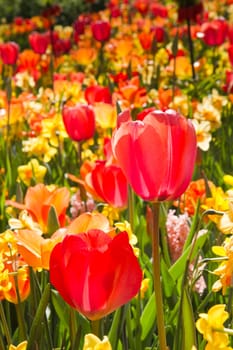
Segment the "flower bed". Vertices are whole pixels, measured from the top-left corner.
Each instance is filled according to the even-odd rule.
[[[42,13],[30,18],[16,17],[14,21],[0,26],[2,41],[0,45],[0,216],[0,350],[110,349],[119,350],[169,349],[176,350],[233,349],[232,313],[233,165],[233,52],[232,1],[185,2],[137,0],[131,1],[111,1],[106,2],[106,8],[97,12],[84,12],[66,26],[58,24],[63,10],[58,4],[45,9]]]

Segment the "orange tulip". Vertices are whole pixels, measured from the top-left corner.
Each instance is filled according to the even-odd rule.
[[[38,184],[33,187],[29,187],[26,193],[24,200],[24,204],[19,203],[11,200],[7,200],[5,204],[10,205],[22,210],[27,210],[32,216],[35,222],[39,224],[41,229],[43,233],[47,233],[48,218],[49,212],[52,206],[53,206],[57,213],[58,219],[60,226],[64,226],[66,221],[66,210],[69,204],[70,194],[67,188],[64,187],[60,188],[56,188],[50,191],[44,184]]]

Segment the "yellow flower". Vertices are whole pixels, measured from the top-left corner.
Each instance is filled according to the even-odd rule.
[[[13,344],[10,345],[8,350],[26,350],[27,345],[27,341],[25,341],[21,342],[18,346],[11,345]]]
[[[96,118],[96,122],[98,126],[99,126],[103,129],[114,128],[116,127],[116,123],[117,117],[116,108],[109,104],[100,102],[94,105],[94,109]]]
[[[227,287],[231,286],[232,285],[233,265],[233,236],[232,236],[224,240],[223,246],[214,246],[212,247],[212,251],[217,255],[223,258],[223,260],[220,264],[218,268],[213,271],[215,275],[219,276],[219,280],[216,281],[212,287],[212,291],[216,292],[222,289],[222,293],[225,294]]]
[[[107,336],[104,336],[102,341],[96,336],[95,335],[90,333],[90,334],[85,335],[84,342],[83,350],[112,350],[112,348]]]
[[[231,186],[232,188],[233,186],[233,176],[231,175],[226,174],[226,175],[223,176],[223,179],[226,184]]]
[[[196,323],[197,330],[202,334],[204,338],[208,343],[206,349],[224,349],[228,346],[229,342],[228,334],[224,333],[224,323],[230,315],[225,310],[225,305],[221,304],[217,304],[210,308],[207,314],[203,313],[199,314],[199,318]]]
[[[39,136],[39,137],[32,138],[28,140],[24,140],[23,143],[23,147],[22,151],[28,153],[29,156],[37,156],[41,158],[44,162],[48,162],[54,157],[57,152],[56,148],[50,146],[48,140],[43,137]]]
[[[18,172],[19,179],[25,184],[28,186],[32,185],[31,184],[31,182],[32,178],[35,182],[36,183],[42,183],[47,170],[47,168],[39,164],[38,160],[34,158],[27,163],[29,164],[19,166],[17,170]]]

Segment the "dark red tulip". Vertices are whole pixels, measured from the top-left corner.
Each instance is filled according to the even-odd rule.
[[[195,1],[191,1],[188,5],[188,1],[187,1],[185,6],[179,6],[178,11],[178,22],[180,22],[188,20],[196,22],[201,15],[203,14],[204,10],[203,4],[202,1],[195,3]]]
[[[0,45],[0,52],[1,58],[4,64],[12,65],[16,64],[19,52],[19,46],[17,43],[13,42],[8,42]]]
[[[96,40],[102,42],[106,41],[110,38],[111,30],[111,26],[109,22],[107,21],[100,20],[93,23],[92,23],[91,27],[93,36],[95,39]]]
[[[76,235],[67,235],[62,242],[57,244],[51,253],[50,262],[50,281],[66,302],[90,320],[97,320],[112,312],[128,302],[138,293],[141,285],[142,277],[142,271],[128,239],[128,234],[125,232],[120,233],[113,238],[101,230],[94,229],[87,232]]]
[[[44,54],[46,51],[50,41],[49,34],[48,32],[44,33],[40,33],[35,31],[36,32],[32,32],[29,36],[29,42],[31,47],[34,52],[40,54]]]
[[[109,87],[106,87],[98,85],[92,85],[94,86],[90,86],[85,89],[85,98],[88,103],[93,105],[96,102],[102,102],[111,104],[112,102],[112,98],[111,93]]]
[[[75,106],[65,106],[62,111],[63,121],[67,132],[70,138],[75,141],[83,141],[93,137],[95,130],[95,115],[93,110],[91,106],[86,105],[82,104],[79,104]]]
[[[128,193],[128,183],[120,167],[116,164],[109,164],[108,165],[106,161],[102,161],[98,160],[95,165],[91,172],[86,176],[86,181],[89,187],[91,187],[102,200],[114,207],[122,208],[126,207],[127,203]]]
[[[160,111],[153,111],[146,115],[143,121],[139,120],[133,121],[122,122],[119,127],[114,133],[112,139],[112,144],[113,152],[122,170],[133,189],[143,200],[156,201],[172,200],[180,196],[186,189],[191,179],[196,157],[196,134],[192,122],[171,109],[164,112]]]
[[[224,19],[220,18],[221,19],[216,19],[209,22],[205,22],[201,27],[200,31],[203,35],[203,40],[207,46],[218,46],[224,43],[226,39],[228,32],[228,25],[226,21]]]

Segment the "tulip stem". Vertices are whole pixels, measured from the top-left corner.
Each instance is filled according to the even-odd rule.
[[[153,215],[152,224],[152,246],[153,268],[154,287],[155,295],[155,300],[157,312],[157,324],[158,330],[159,346],[160,350],[167,350],[165,327],[164,317],[163,304],[162,289],[160,271],[160,258],[159,235],[159,222],[160,202],[152,202],[152,211]]]
[[[100,337],[100,320],[93,320],[91,321],[91,325],[92,333],[94,334],[98,337]]]

